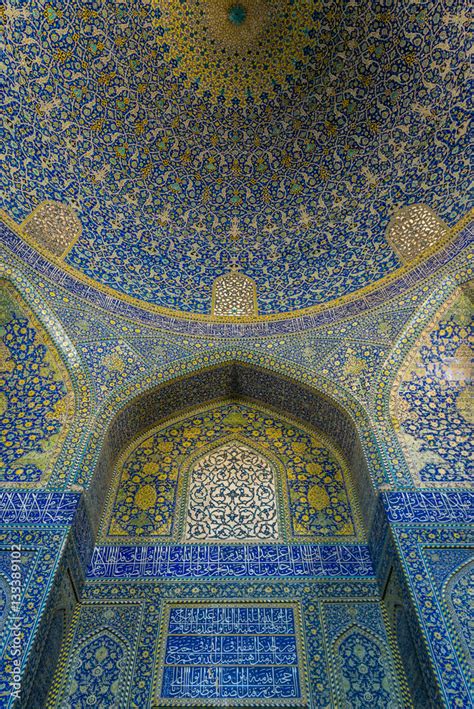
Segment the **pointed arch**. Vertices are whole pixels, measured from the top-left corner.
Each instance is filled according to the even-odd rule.
[[[201,461],[221,448],[229,444],[236,444],[242,446],[252,452],[266,464],[268,470],[272,472],[275,488],[275,499],[277,503],[277,535],[280,541],[288,541],[288,530],[290,525],[288,505],[286,504],[288,493],[287,480],[284,463],[276,451],[258,440],[252,439],[236,429],[230,433],[210,442],[206,445],[199,446],[199,450],[192,452],[183,465],[183,476],[184,484],[180,494],[188,503],[188,497],[193,468]],[[185,530],[187,506],[183,505],[179,521],[180,537],[184,541],[186,534]]]
[[[102,628],[83,639],[73,651],[69,658],[65,682],[62,693],[62,699],[69,706],[88,706],[91,697],[100,697],[103,704],[118,709],[127,707],[127,699],[124,687],[127,674],[127,662],[129,658],[130,650],[129,644],[115,631],[108,628]]]
[[[370,418],[358,401],[341,387],[337,387],[323,377],[310,374],[303,368],[251,352],[238,353],[239,357],[233,360],[229,351],[217,351],[184,361],[131,382],[107,401],[90,426],[90,439],[84,442],[85,455],[81,460],[81,476],[75,480],[82,485],[88,485],[88,496],[96,502],[89,512],[96,531],[105,505],[105,491],[110,490],[110,483],[119,454],[129,443],[157,423],[186,410],[212,401],[237,397],[269,406],[315,428],[338,444],[354,475],[353,479],[356,495],[365,499],[363,510],[365,527],[368,527],[375,511],[376,483],[386,481],[383,462],[380,457]]]
[[[173,542],[194,540],[209,543],[214,539],[220,542],[256,541],[355,542],[365,538],[351,473],[343,455],[324,434],[253,400],[240,397],[225,397],[202,406],[188,408],[176,416],[158,421],[125,447],[115,466],[100,526],[100,541],[108,544]],[[237,499],[230,504],[225,486],[217,481],[228,473],[236,497],[238,490],[241,499],[253,498],[252,504],[239,507]],[[190,519],[185,510],[188,499],[196,505],[190,515],[197,526],[190,532]],[[236,516],[246,516],[248,524],[234,534],[229,529],[238,526]],[[222,460],[222,447],[233,445],[230,457],[234,462]],[[259,517],[259,499],[272,504]],[[209,509],[220,522],[220,532],[209,520]],[[263,516],[272,520],[272,530],[264,532]],[[236,445],[244,448],[244,460],[237,461]],[[244,470],[247,463],[253,469],[253,478]],[[204,500],[212,488],[217,498]],[[255,480],[263,487],[258,492],[254,487]],[[201,467],[203,456],[207,465]]]
[[[394,673],[391,661],[383,642],[377,636],[366,629],[354,624],[345,630],[334,642],[332,646],[337,667],[339,689],[342,696],[342,706],[354,709],[364,709],[369,706],[384,709],[398,709],[398,695],[394,683]]]
[[[277,482],[274,469],[266,457],[256,452],[254,448],[236,439],[231,439],[217,445],[211,450],[197,457],[189,469],[185,516],[184,541],[189,542],[214,541],[278,541],[280,537],[277,498]]]

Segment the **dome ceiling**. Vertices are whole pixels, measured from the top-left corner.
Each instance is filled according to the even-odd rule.
[[[384,236],[392,213],[407,203],[426,203],[451,226],[465,213],[469,166],[467,158],[467,109],[464,88],[466,66],[467,22],[462,2],[385,2],[278,0],[194,0],[37,2],[10,2],[3,11],[7,24],[7,140],[4,144],[6,210],[19,223],[46,198],[73,206],[83,226],[79,239],[66,257],[66,263],[99,283],[151,304],[192,314],[210,314],[213,279],[237,268],[256,282],[259,314],[266,315],[312,307],[354,292],[393,272],[401,263]]]

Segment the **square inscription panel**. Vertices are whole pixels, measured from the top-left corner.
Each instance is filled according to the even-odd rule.
[[[301,617],[298,605],[285,603],[257,604],[244,602],[211,604],[205,602],[188,604],[173,603],[166,604],[160,637],[159,668],[154,707],[183,706],[252,706],[307,707],[306,666],[301,639]]]

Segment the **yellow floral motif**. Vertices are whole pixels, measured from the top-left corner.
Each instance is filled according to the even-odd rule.
[[[189,427],[191,428],[186,428],[183,433],[184,437],[190,439],[194,439],[199,437],[201,433],[201,429],[198,427]]]
[[[171,442],[167,441],[160,441],[157,446],[159,450],[165,453],[169,453],[171,452],[173,448],[173,444]]]
[[[30,312],[28,307],[10,284],[0,280],[0,341],[2,345],[0,353],[0,403],[3,427],[0,434],[4,448],[2,458],[2,481],[8,484],[40,485],[52,471],[67,430],[65,423],[72,419],[74,408],[74,396],[70,379],[54,346],[40,324]]]
[[[297,3],[286,0],[253,0],[245,5],[245,21],[236,25],[229,17],[229,0],[188,0],[185,4],[180,0],[151,0],[159,13],[158,23],[166,29],[162,36],[157,35],[157,41],[167,46],[166,56],[178,75],[199,94],[210,92],[214,102],[221,96],[228,105],[236,98],[244,105],[250,97],[259,102],[262,95],[275,96],[275,86],[286,86],[289,77],[294,74],[295,64],[307,62],[306,48],[310,42],[310,34],[317,28],[313,18],[314,3],[309,0],[301,0]]]
[[[235,427],[238,428],[247,424],[247,420],[244,416],[237,412],[235,412],[228,415],[224,420],[225,423],[231,427]]]
[[[308,501],[311,507],[317,510],[321,510],[328,506],[330,501],[328,495],[326,491],[323,487],[317,485],[313,485],[308,492]]]
[[[304,453],[306,449],[306,444],[301,442],[294,442],[293,441],[292,446],[293,451],[299,455]]]
[[[359,375],[367,366],[365,360],[358,358],[353,355],[350,355],[344,365],[343,371],[345,375]]]
[[[0,339],[0,371],[9,372],[13,371],[15,367],[14,361],[10,354],[9,350],[4,343]]]
[[[229,402],[214,404],[203,410],[187,413],[182,418],[162,424],[131,445],[122,457],[115,478],[114,494],[110,497],[101,528],[103,541],[128,538],[131,544],[139,535],[141,541],[181,541],[185,536],[185,510],[192,472],[198,455],[219,449],[227,440],[238,440],[253,449],[262,451],[275,466],[277,501],[282,527],[282,539],[328,540],[334,538],[357,539],[358,535],[346,477],[346,467],[327,442],[286,419],[247,403]]]
[[[135,495],[135,504],[138,508],[142,510],[146,510],[154,506],[157,498],[156,491],[153,485],[147,484],[140,488]]]
[[[466,421],[472,425],[474,425],[474,388],[472,385],[468,385],[459,395],[456,401],[456,408]]]
[[[392,421],[411,473],[423,482],[445,483],[467,481],[471,477],[469,459],[472,435],[470,425],[474,423],[472,383],[472,345],[474,341],[472,323],[471,287],[467,285],[452,294],[429,323],[408,355],[393,385],[390,404]]]
[[[122,358],[116,353],[111,353],[113,354],[108,355],[103,359],[103,363],[106,368],[111,371],[118,371],[120,372],[124,370],[124,363]]]
[[[153,462],[147,462],[143,467],[143,473],[148,476],[149,475],[153,475],[159,472],[159,466],[157,463]]]
[[[312,475],[321,475],[323,471],[322,465],[313,463],[309,463],[306,467],[307,472],[311,474]]]

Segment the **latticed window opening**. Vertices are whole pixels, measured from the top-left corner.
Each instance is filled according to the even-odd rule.
[[[253,279],[238,271],[234,270],[226,274],[215,279],[213,287],[213,301],[212,314],[220,316],[252,316],[257,314],[256,295],[256,285]]]
[[[448,225],[436,215],[434,211],[424,204],[416,204],[404,207],[396,212],[389,223],[386,234],[386,238],[391,247],[404,263],[411,261],[424,251],[442,241],[448,233]]]
[[[186,541],[252,541],[275,540],[279,538],[277,506],[274,472],[268,460],[252,449],[238,441],[231,441],[208,453],[196,462],[190,473],[188,508],[186,518]]]
[[[23,233],[35,244],[41,248],[45,249],[55,256],[60,257],[65,255],[79,238],[82,232],[82,224],[74,209],[66,204],[53,201],[44,201],[25,219],[22,225]]]

